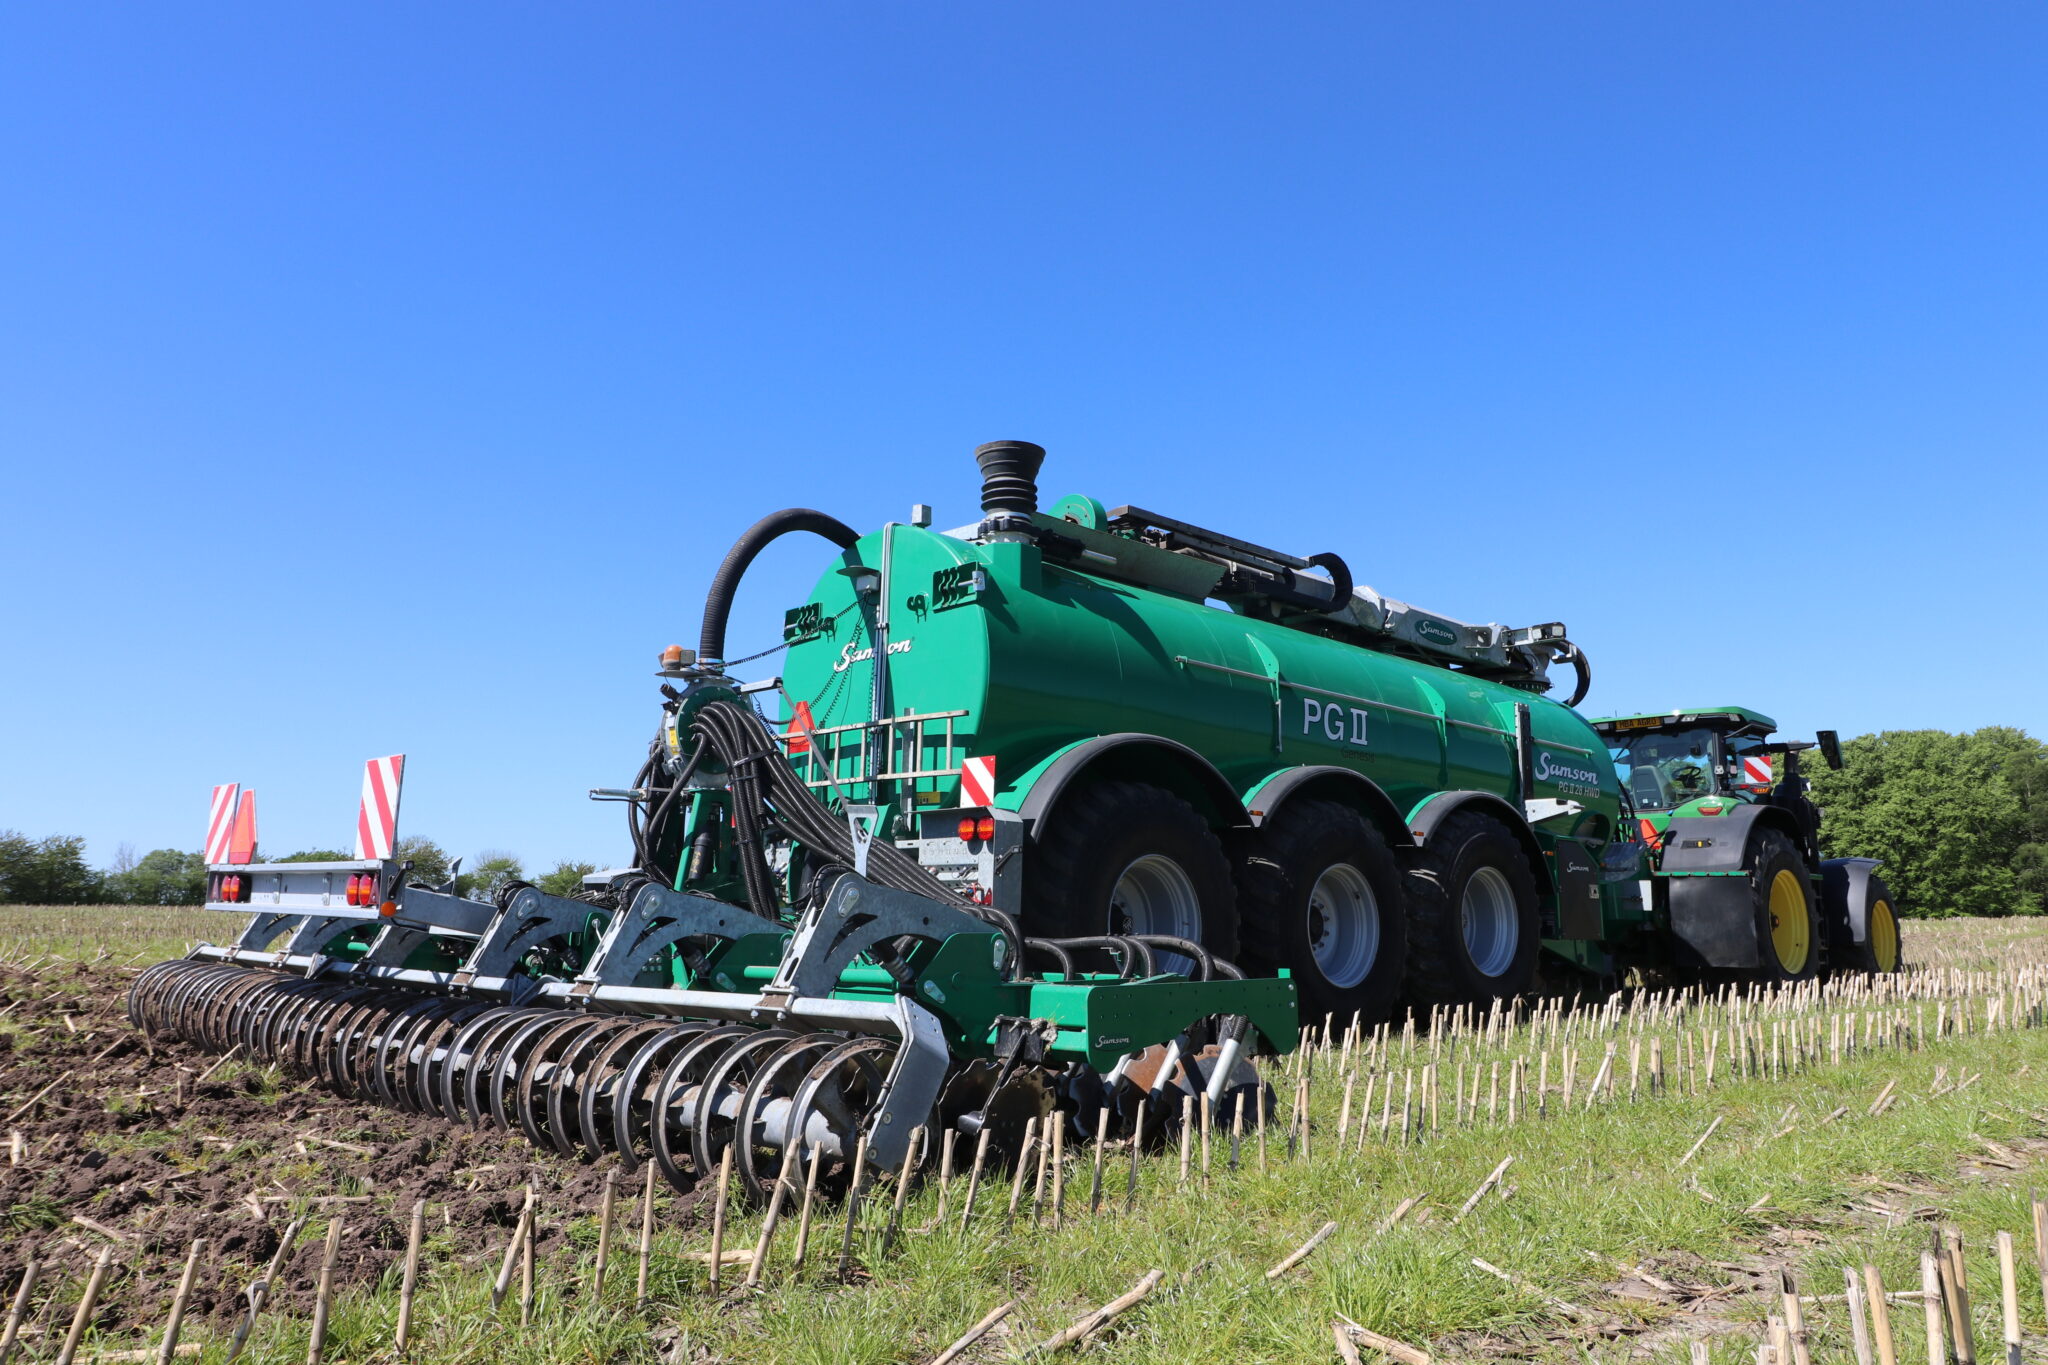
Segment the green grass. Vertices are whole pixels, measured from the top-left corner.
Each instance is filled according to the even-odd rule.
[[[28,961],[46,955],[78,961],[109,954],[116,961],[130,958],[145,963],[183,954],[199,941],[222,942],[232,938],[241,928],[242,916],[185,907],[155,907],[124,905],[56,906],[0,905],[0,953],[15,961]]]
[[[655,1241],[647,1310],[633,1309],[635,1211],[624,1194],[604,1301],[590,1298],[596,1210],[543,1207],[543,1218],[571,1225],[570,1249],[542,1262],[534,1323],[521,1328],[516,1293],[494,1314],[488,1293],[507,1230],[479,1250],[438,1231],[428,1241],[412,1358],[423,1362],[882,1362],[927,1359],[999,1302],[1020,1300],[1011,1321],[967,1358],[1009,1361],[1157,1267],[1168,1273],[1158,1292],[1080,1353],[1134,1365],[1333,1361],[1329,1324],[1338,1313],[1451,1360],[1683,1360],[1694,1327],[1669,1305],[1613,1297],[1617,1261],[1642,1262],[1679,1282],[1721,1284],[1736,1278],[1713,1262],[1793,1269],[1809,1293],[1841,1293],[1843,1267],[1875,1263],[1891,1289],[1916,1289],[1928,1222],[1890,1224],[1850,1207],[1860,1197],[1936,1208],[1966,1236],[1980,1359],[1999,1356],[1994,1233],[2011,1230],[2031,1256],[2026,1184],[2044,1173],[1977,1169],[1987,1141],[2048,1152],[2048,1028],[1926,1038],[1924,1048],[1876,1050],[1775,1078],[1732,1079],[1724,1054],[1711,1089],[1628,1100],[1628,1034],[1621,1035],[1618,1095],[1567,1113],[1553,1094],[1548,1117],[1452,1126],[1406,1146],[1374,1129],[1362,1146],[1336,1143],[1343,1075],[1334,1056],[1317,1061],[1312,1155],[1288,1159],[1276,1126],[1263,1173],[1248,1137],[1239,1170],[1227,1171],[1228,1139],[1216,1142],[1211,1178],[1180,1183],[1173,1153],[1144,1160],[1135,1211],[1124,1211],[1127,1155],[1112,1148],[1103,1213],[1087,1213],[1087,1153],[1072,1152],[1065,1226],[1002,1225],[1008,1182],[985,1184],[974,1225],[959,1232],[960,1181],[942,1228],[931,1183],[913,1192],[894,1251],[879,1256],[890,1189],[878,1190],[854,1247],[864,1274],[851,1286],[833,1279],[843,1213],[822,1207],[805,1274],[790,1273],[794,1221],[784,1228],[764,1292],[708,1291],[704,1266],[683,1258],[710,1243],[701,1213],[664,1221]],[[2048,924],[1971,922],[1915,928],[1909,948],[1982,1027],[1989,972],[2044,969]],[[327,1350],[329,1361],[388,1360],[397,1307],[395,1269],[380,1285],[339,1296]],[[1752,1360],[1769,1299],[1735,1293],[1702,1318],[1715,1361]],[[311,1303],[287,1293],[259,1328],[251,1359],[304,1360]],[[1841,1304],[1809,1308],[1816,1361],[1851,1359]],[[1263,1273],[1329,1218],[1339,1230],[1298,1269],[1271,1283]],[[2023,1268],[2021,1306],[2032,1356],[2048,1346],[2040,1289]],[[1452,1216],[1500,1159],[1514,1156],[1504,1187],[1454,1226]],[[1543,1296],[1560,1298],[1632,1328],[1608,1338],[1578,1326]],[[1921,1362],[1919,1307],[1894,1307],[1901,1362]],[[201,931],[143,921],[132,932],[176,950]],[[1466,1051],[1483,1063],[1542,1047],[1525,1029],[1503,1049]],[[1377,1230],[1399,1201],[1418,1194],[1428,1217]],[[760,1215],[736,1213],[725,1245],[752,1246]],[[40,911],[0,910],[0,949],[22,958],[8,932]],[[1831,1010],[1883,1008],[1910,1022],[1917,1002],[1842,1001]],[[1581,1098],[1604,1044],[1582,1036]],[[325,1225],[316,1219],[295,1264],[308,1273]],[[1394,1038],[1393,1076],[1427,1059],[1427,1040],[1407,1059]],[[1689,1165],[1677,1162],[1717,1117],[1722,1124]],[[1480,1271],[1473,1256],[1501,1267],[1540,1294]],[[219,1361],[224,1332],[188,1330]],[[1865,1110],[1895,1080],[1897,1101],[1876,1118]],[[11,1234],[47,1213],[10,1210]],[[1967,1072],[1982,1076],[1965,1089],[1930,1092]],[[76,953],[89,957],[112,940],[84,936]],[[43,924],[53,943],[85,931]],[[371,1216],[361,1204],[344,1216],[360,1228]],[[1275,1073],[1284,1111],[1293,1081]]]
[[[494,1316],[487,1299],[496,1259],[429,1260],[417,1359],[440,1362],[707,1359],[818,1364],[926,1359],[989,1310],[1021,1297],[1012,1332],[970,1359],[1010,1360],[1089,1309],[1122,1293],[1150,1268],[1168,1272],[1151,1300],[1110,1331],[1093,1353],[1132,1365],[1330,1360],[1329,1323],[1339,1314],[1452,1358],[1623,1359],[1628,1339],[1583,1344],[1569,1321],[1541,1299],[1473,1267],[1477,1255],[1543,1291],[1651,1327],[1674,1318],[1672,1309],[1607,1297],[1613,1264],[1687,1253],[1681,1281],[1729,1277],[1700,1262],[1786,1260],[1809,1292],[1840,1293],[1842,1266],[1877,1265],[1891,1289],[1916,1288],[1925,1224],[1892,1229],[1857,1220],[1845,1208],[1862,1191],[1902,1203],[1931,1203],[1965,1231],[1980,1342],[1996,1343],[1993,1233],[2029,1228],[2024,1186],[1958,1178],[1959,1163],[1981,1150],[1976,1138],[2010,1142],[2043,1129],[2027,1110],[2048,1107],[2048,1032],[1948,1040],[1922,1054],[1878,1055],[1821,1074],[1450,1134],[1410,1147],[1338,1152],[1328,1140],[1309,1158],[1177,1182],[1177,1162],[1168,1156],[1144,1163],[1136,1212],[1124,1213],[1124,1163],[1112,1163],[1110,1209],[1087,1215],[1086,1168],[1077,1169],[1066,1226],[1001,1228],[1006,1189],[989,1191],[966,1234],[946,1228],[903,1236],[887,1262],[878,1262],[882,1209],[855,1242],[874,1281],[843,1287],[832,1280],[841,1224],[834,1210],[814,1233],[811,1264],[801,1279],[788,1274],[792,1228],[780,1240],[769,1290],[759,1295],[706,1293],[704,1268],[679,1257],[708,1246],[708,1230],[665,1231],[656,1239],[651,1309],[643,1318],[630,1311],[634,1270],[630,1241],[615,1261],[604,1304],[588,1302],[595,1220],[585,1216],[579,1251],[543,1266],[535,1324],[519,1329],[516,1293]],[[387,1352],[396,1319],[395,1284],[343,1298],[329,1359],[372,1360]],[[1766,1304],[1759,1298],[1716,1313],[1758,1327],[1712,1343],[1718,1360],[1751,1359]],[[1963,1063],[2006,1077],[1996,1095],[1977,1084],[1958,1095],[1927,1096],[1937,1066]],[[307,1338],[304,1308],[267,1324],[265,1358],[301,1360]],[[1849,1359],[1840,1306],[1811,1308],[1816,1359]],[[1448,1222],[1502,1155],[1515,1155],[1506,1199],[1490,1196],[1461,1225]],[[1329,1218],[1340,1229],[1301,1267],[1277,1283],[1263,1272]],[[1377,1233],[1377,1225],[1405,1195],[1426,1194],[1433,1216]],[[1917,1360],[1918,1307],[1896,1309],[1902,1359]],[[936,1193],[914,1194],[904,1221],[912,1230],[931,1223]],[[1862,1111],[1889,1079],[1907,1096],[1877,1119]],[[1717,1114],[1725,1118],[1701,1156],[1682,1170],[1675,1163]],[[2036,1350],[2047,1325],[2038,1290],[2022,1296]],[[726,1246],[752,1246],[758,1216],[734,1220]],[[1807,1119],[1793,1135],[1772,1139],[1788,1103]],[[1648,1359],[1684,1359],[1684,1337],[1670,1334]],[[1876,1180],[1927,1188],[1920,1200],[1896,1200]],[[1813,1125],[1838,1104],[1852,1115],[1822,1129]]]

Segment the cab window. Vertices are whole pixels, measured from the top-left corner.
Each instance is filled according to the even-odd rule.
[[[1703,727],[1615,737],[1608,745],[1620,780],[1629,792],[1635,808],[1643,810],[1667,810],[1717,790],[1716,732]]]

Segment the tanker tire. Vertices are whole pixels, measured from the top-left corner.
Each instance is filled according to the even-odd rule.
[[[1766,984],[1808,980],[1819,972],[1823,934],[1816,891],[1807,876],[1807,865],[1792,841],[1778,830],[1766,828],[1756,831],[1747,853],[1746,868],[1756,923],[1760,967],[1747,975]],[[1787,966],[1788,947],[1780,944],[1778,915],[1774,915],[1773,891],[1782,876],[1786,878],[1785,910],[1787,944],[1797,940],[1799,913],[1805,915],[1804,956],[1795,966]]]
[[[1105,780],[1064,793],[1045,838],[1037,842],[1027,878],[1023,927],[1034,937],[1062,938],[1132,931],[1111,922],[1111,895],[1127,868],[1147,857],[1164,858],[1184,873],[1199,905],[1201,928],[1198,941],[1213,954],[1234,961],[1237,954],[1239,918],[1229,864],[1217,836],[1187,802],[1163,789],[1141,783]]]
[[[1348,806],[1324,800],[1294,801],[1265,826],[1263,855],[1248,860],[1239,868],[1239,903],[1248,933],[1244,965],[1253,975],[1271,975],[1286,967],[1299,990],[1301,1019],[1306,1023],[1334,1015],[1340,1028],[1349,1026],[1354,1015],[1368,1028],[1389,1018],[1400,990],[1408,952],[1403,876],[1384,837],[1370,821]],[[1373,914],[1370,957],[1357,933],[1366,928],[1334,922],[1349,901],[1349,909]],[[1334,980],[1317,958],[1317,941],[1326,943],[1324,957],[1339,979]],[[1346,941],[1360,949],[1355,957],[1341,948]]]
[[[1520,843],[1502,822],[1478,811],[1460,810],[1445,818],[1416,858],[1407,877],[1408,932],[1405,998],[1415,1005],[1452,1005],[1516,997],[1530,990],[1534,982],[1540,935],[1537,887]],[[1491,950],[1485,956],[1503,958],[1490,973],[1473,957],[1464,923],[1468,893],[1480,907],[1492,902]],[[1511,928],[1514,938],[1511,952],[1501,951],[1501,932]]]

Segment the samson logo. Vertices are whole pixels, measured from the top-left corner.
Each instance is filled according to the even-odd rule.
[[[1415,633],[1422,639],[1431,643],[1447,646],[1457,645],[1459,638],[1457,633],[1447,625],[1428,618],[1416,618],[1414,622]]]
[[[842,672],[854,663],[873,660],[875,652],[872,646],[858,649],[850,642],[843,646],[839,657],[834,665],[834,672]],[[913,641],[907,638],[890,642],[886,652],[892,655],[910,652]]]
[[[1537,781],[1552,782],[1564,790],[1590,795],[1598,794],[1600,780],[1597,772],[1591,768],[1576,766],[1558,759],[1547,751],[1539,750],[1534,765],[1534,776]]]

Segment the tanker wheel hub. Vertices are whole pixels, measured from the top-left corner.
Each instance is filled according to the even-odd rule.
[[[1145,854],[1131,861],[1119,876],[1110,893],[1109,922],[1112,934],[1167,935],[1199,942],[1202,936],[1201,902],[1192,878],[1178,862],[1162,854]],[[1161,970],[1186,975],[1194,963],[1182,954],[1158,953],[1156,959]]]
[[[1519,931],[1514,890],[1505,875],[1495,867],[1478,868],[1468,879],[1461,898],[1460,917],[1463,941],[1471,961],[1480,974],[1489,977],[1501,976],[1512,963],[1519,948]]]
[[[1365,980],[1376,962],[1380,936],[1379,907],[1369,882],[1360,870],[1348,864],[1335,864],[1324,870],[1309,893],[1307,909],[1307,928],[1313,959],[1318,970],[1334,987],[1353,988]]]

